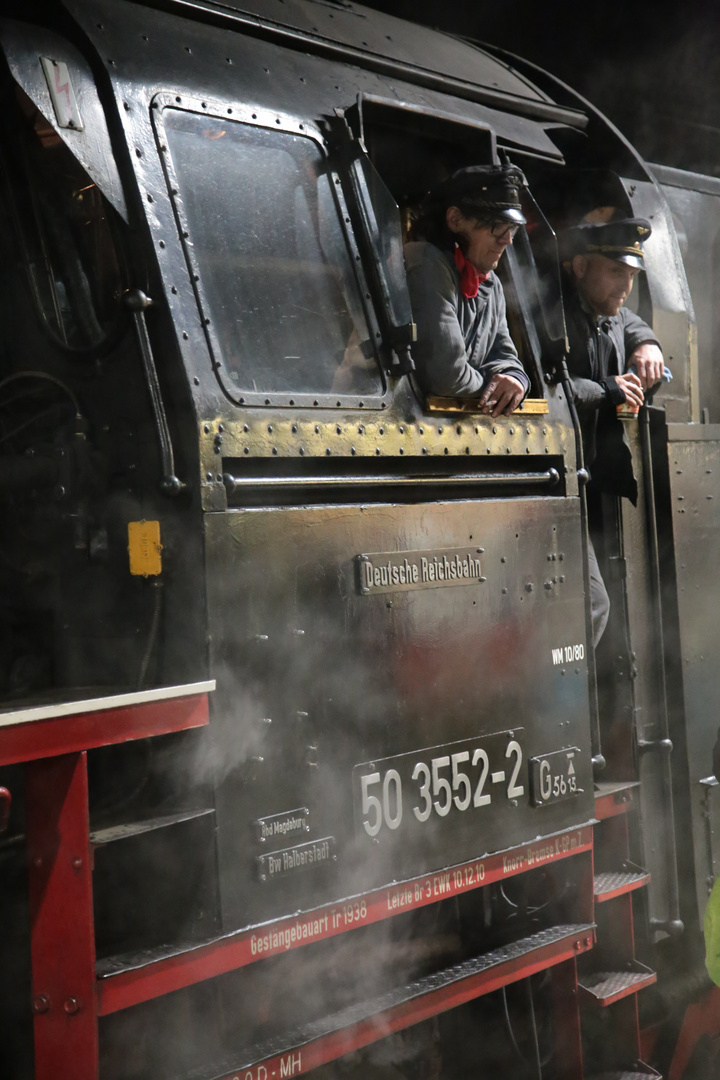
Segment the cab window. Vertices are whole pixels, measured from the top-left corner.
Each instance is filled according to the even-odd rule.
[[[404,240],[417,239],[416,226],[427,192],[457,169],[506,159],[505,145],[499,152],[495,129],[478,114],[472,119],[360,94],[357,102],[345,112],[348,129],[355,142],[355,157],[359,160],[367,159],[376,181],[370,196],[378,206],[378,191],[384,192],[385,202],[397,203],[395,212]],[[497,272],[505,292],[509,330],[531,384],[530,397],[543,397],[544,389],[540,363],[542,351],[551,335],[545,324],[552,312],[539,281],[528,235],[522,230],[501,261]],[[500,122],[502,142],[507,143],[507,135],[523,133],[536,148],[560,157],[543,131],[536,124],[495,114],[492,123]],[[524,193],[524,204],[532,199]]]
[[[381,395],[383,387],[345,232],[340,219],[323,148],[312,138],[166,107],[162,117],[178,190],[186,247],[219,377],[227,393],[239,404],[264,403],[257,395],[280,394],[286,403],[301,403],[302,395]]]

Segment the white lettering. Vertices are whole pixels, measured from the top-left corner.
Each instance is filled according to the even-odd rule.
[[[301,1052],[298,1052],[294,1058],[291,1053],[280,1059],[280,1078],[293,1076],[297,1072],[301,1071]]]
[[[298,817],[293,817],[272,821],[261,821],[261,834],[264,839],[269,839],[278,835],[285,835],[292,832],[305,831],[305,819]]]
[[[552,784],[550,763],[545,758],[540,765],[540,792],[542,800],[546,801],[550,798],[552,790]]]
[[[528,866],[533,866],[555,857],[555,851],[552,845],[546,845],[527,849],[526,854]]]
[[[516,854],[518,855],[503,856],[502,864],[503,874],[523,869],[524,859],[521,854]]]
[[[263,936],[252,935],[250,939],[250,949],[253,956],[281,949],[289,950],[293,943],[320,937],[328,932],[328,922],[329,918],[327,914],[317,919],[308,921],[304,923],[296,922],[293,926],[271,931]]]
[[[450,873],[433,877],[433,895],[438,896],[451,892]]]
[[[387,906],[388,910],[394,910],[412,905],[414,900],[413,891],[409,888],[388,891],[387,896]]]
[[[581,662],[585,657],[585,646],[581,643],[553,648],[552,649],[552,659],[553,665],[558,665],[563,663]]]

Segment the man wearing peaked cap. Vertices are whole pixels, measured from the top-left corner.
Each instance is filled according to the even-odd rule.
[[[648,221],[638,218],[624,218],[616,221],[611,220],[606,222],[585,221],[572,230],[575,240],[576,254],[599,254],[639,270],[644,269],[644,252],[642,246],[643,241],[649,237],[652,230]]]
[[[413,229],[413,240],[404,247],[411,303],[418,334],[412,351],[419,383],[426,393],[448,396],[477,396],[478,410],[496,416],[511,413],[521,402],[531,387],[507,328],[505,300],[501,284],[494,271],[517,229],[525,223],[520,201],[520,188],[525,182],[521,172],[510,165],[464,167],[437,186],[425,200],[422,215]]]
[[[566,275],[564,300],[569,344],[568,366],[583,437],[584,461],[591,474],[590,490],[626,496],[635,504],[638,492],[630,452],[616,408],[622,404],[635,411],[644,402],[644,394],[663,378],[664,364],[660,346],[651,328],[635,313],[624,307],[635,277],[644,267],[643,243],[651,234],[651,224],[644,219],[624,217],[612,207],[600,207],[586,215],[582,222],[566,232],[561,239]],[[591,544],[590,554],[591,602],[595,645],[604,631],[609,613],[609,600]]]
[[[506,220],[510,224],[525,224],[525,218],[522,212],[519,194],[520,188],[525,183],[522,171],[511,165],[483,165],[460,169],[438,185],[429,195],[428,202],[446,206],[461,202],[465,207]]]

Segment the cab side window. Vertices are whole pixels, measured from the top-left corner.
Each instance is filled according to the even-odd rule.
[[[162,117],[177,183],[188,258],[197,279],[198,294],[218,372],[226,392],[238,403],[253,403],[263,394],[290,395],[344,393],[367,395],[382,393],[382,383],[346,238],[342,227],[323,148],[312,138],[169,108]]]
[[[391,198],[395,200],[404,240],[428,239],[417,227],[427,193],[458,169],[480,164],[490,164],[497,159],[496,134],[489,126],[429,110],[420,110],[399,103],[366,97],[347,113],[349,125],[357,134],[362,133],[363,148]],[[531,382],[530,397],[542,397],[544,392],[540,362],[541,346],[534,323],[534,295],[537,291],[537,275],[526,235],[518,235],[514,246],[508,248],[499,265],[498,272],[506,298],[508,328],[523,366]]]

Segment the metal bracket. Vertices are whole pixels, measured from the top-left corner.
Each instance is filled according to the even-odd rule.
[[[671,739],[666,738],[655,740],[645,740],[639,739],[637,743],[638,751],[644,753],[651,751],[660,751],[669,755],[673,750],[673,744]]]
[[[175,474],[173,449],[165,409],[145,318],[145,310],[154,303],[145,293],[138,289],[132,289],[125,293],[123,299],[132,316],[151,400],[160,449],[162,476],[160,482],[160,488],[164,495],[174,497],[186,490],[188,485],[180,480]]]

